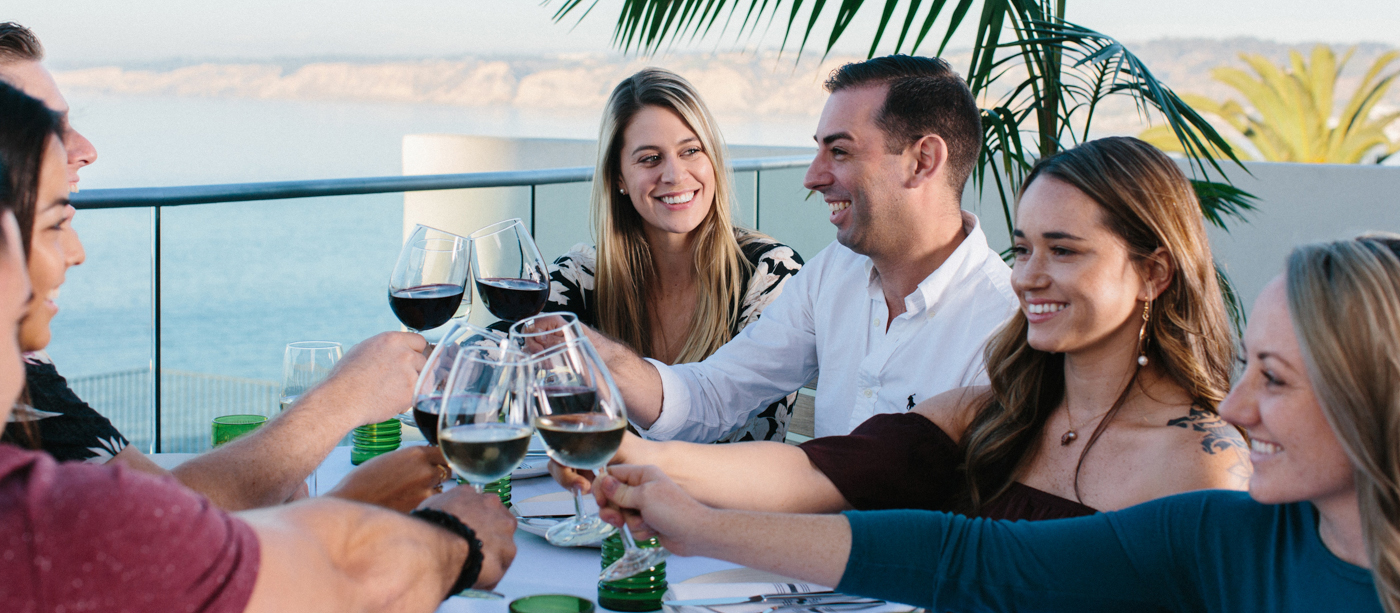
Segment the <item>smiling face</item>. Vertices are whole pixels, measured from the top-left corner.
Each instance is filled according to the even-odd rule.
[[[17,399],[24,385],[25,375],[17,339],[17,332],[21,318],[26,316],[31,287],[25,270],[19,230],[13,214],[6,211],[0,214],[0,231],[4,234],[3,246],[0,250],[0,423],[7,422],[14,403]]]
[[[1022,196],[1017,209],[1012,284],[1029,323],[1028,344],[1035,349],[1048,352],[1073,352],[1101,347],[1135,347],[1142,320],[1143,299],[1155,295],[1133,262],[1125,242],[1102,223],[1103,209],[1080,190],[1060,180],[1044,175],[1037,177]]]
[[[1307,500],[1322,504],[1355,497],[1353,466],[1323,413],[1308,376],[1288,306],[1284,276],[1280,275],[1268,284],[1256,300],[1244,339],[1245,370],[1218,410],[1226,421],[1246,429],[1251,440],[1251,459],[1254,471],[1249,484],[1250,495],[1260,503],[1277,504]]]
[[[661,234],[687,235],[698,227],[709,213],[714,201],[716,181],[715,169],[698,136],[677,113],[664,107],[648,106],[638,111],[624,131],[620,161],[622,186],[634,207],[646,224],[648,234],[656,238]]]
[[[837,241],[862,255],[878,254],[899,243],[899,234],[915,223],[903,214],[901,182],[907,173],[905,154],[888,152],[885,132],[875,121],[884,104],[888,86],[840,89],[830,96],[823,110],[815,138],[819,149],[804,179],[804,187],[821,193],[829,208],[829,221],[837,227]]]
[[[66,149],[66,184],[75,189],[79,181],[78,171],[96,160],[97,154],[91,142],[75,130],[68,121],[69,107],[51,75],[39,62],[29,61],[0,62],[0,77],[25,93],[41,101],[51,110],[59,114],[62,122],[63,138]]]
[[[41,169],[28,261],[28,270],[34,293],[29,305],[28,314],[20,330],[20,345],[24,351],[36,351],[48,345],[51,336],[50,323],[58,311],[56,300],[68,267],[82,263],[85,255],[71,224],[74,211],[69,203],[65,167],[65,150],[55,136],[46,148]]]

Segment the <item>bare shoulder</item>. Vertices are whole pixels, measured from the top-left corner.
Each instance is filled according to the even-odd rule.
[[[971,421],[976,409],[990,393],[990,386],[969,386],[948,391],[928,399],[915,406],[911,411],[932,421],[955,441],[960,440],[963,433]]]
[[[1247,489],[1251,469],[1247,442],[1238,430],[1213,412],[1192,405],[1182,414],[1166,418],[1159,431],[1167,434],[1162,438],[1170,445],[1166,450],[1172,457],[1166,464],[1176,466],[1179,477],[1175,482],[1179,491],[1203,489],[1225,489],[1242,490]]]

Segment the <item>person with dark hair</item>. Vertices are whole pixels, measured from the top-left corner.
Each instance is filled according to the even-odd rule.
[[[815,137],[819,150],[805,178],[805,187],[823,193],[838,240],[811,259],[758,319],[703,361],[671,365],[641,358],[631,348],[590,330],[590,336],[617,378],[633,425],[649,439],[706,442],[722,439],[750,419],[759,408],[793,393],[821,372],[815,411],[816,435],[845,434],[875,414],[899,412],[943,392],[985,380],[979,347],[1017,308],[1007,266],[989,246],[975,216],[960,210],[961,193],[979,155],[980,113],[965,83],[941,59],[893,56],[845,65],[826,84],[830,92]]]
[[[0,442],[0,577],[0,611],[315,611],[378,610],[433,611],[443,598],[471,585],[494,586],[514,558],[513,516],[492,496],[461,487],[424,501],[411,515],[329,497],[232,516],[174,481],[133,471],[121,464],[57,463],[49,455]],[[26,205],[38,211],[63,210],[69,195],[59,118],[40,101],[0,82],[0,165],[7,169],[0,223],[0,380],[0,421],[8,421],[25,380],[20,356],[21,326],[33,318],[31,291],[19,227],[12,212],[21,196],[36,200]],[[56,241],[52,235],[32,236],[33,243]],[[357,367],[371,366],[358,358]]]
[[[1180,494],[1109,513],[1043,522],[990,521],[937,512],[907,510],[800,516],[713,510],[692,500],[656,467],[613,466],[598,485],[612,506],[599,514],[616,525],[626,517],[637,539],[659,533],[661,545],[680,555],[702,555],[825,585],[844,593],[901,602],[934,611],[1156,612],[1400,613],[1400,462],[1400,259],[1400,234],[1367,234],[1354,239],[1300,246],[1290,253],[1285,271],[1266,285],[1254,303],[1240,352],[1241,374],[1218,408],[1223,419],[1248,432],[1254,468],[1246,492],[1215,490]]]
[[[426,341],[416,334],[386,333],[370,338],[351,350],[326,385],[302,396],[301,401],[254,433],[184,463],[169,472],[153,463],[106,419],[75,394],[42,350],[50,341],[49,323],[58,311],[53,299],[69,267],[83,263],[86,254],[71,221],[77,211],[65,200],[39,204],[30,185],[18,185],[11,203],[20,228],[35,294],[19,337],[25,352],[26,394],[0,440],[41,448],[59,461],[112,462],[151,474],[172,476],[226,509],[235,510],[271,505],[304,495],[304,480],[354,426],[381,421],[408,405]],[[65,144],[75,147],[67,154],[66,191],[76,191],[77,171],[97,158],[91,144],[67,123],[67,106],[48,72],[41,66],[42,46],[29,30],[15,23],[0,24],[0,82],[9,84],[46,105]],[[434,447],[411,447],[379,457],[359,469],[330,494],[407,510],[413,508],[450,475],[444,458]],[[37,177],[38,158],[30,159],[33,142],[10,154],[23,166],[13,169],[23,181]],[[34,125],[16,123],[7,127],[14,139]]]

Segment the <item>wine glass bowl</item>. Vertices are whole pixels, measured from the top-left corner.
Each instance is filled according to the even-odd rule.
[[[525,457],[533,431],[528,409],[524,355],[510,348],[500,347],[467,346],[457,353],[439,408],[438,443],[445,457],[453,469],[480,494],[486,485],[510,474]]]
[[[462,351],[474,347],[489,348],[505,346],[508,338],[497,332],[481,328],[462,321],[453,321],[437,344],[433,346],[415,385],[413,406],[408,413],[402,414],[399,418],[404,424],[416,426],[430,445],[437,445],[440,409],[442,401],[446,394],[448,379],[457,358]]]
[[[520,219],[511,219],[487,226],[474,232],[470,238],[473,279],[482,302],[495,317],[508,322],[514,322],[539,314],[549,297],[550,285],[547,268],[533,240]]]
[[[458,314],[459,309],[464,302],[470,305],[466,290],[470,274],[469,239],[425,226],[418,225],[403,246],[389,282],[388,300],[392,311],[404,326],[414,331],[421,332],[439,327]]]
[[[519,321],[510,326],[508,334],[513,345],[528,354],[537,354],[560,344],[586,338],[583,326],[573,312],[551,312],[536,315]]]
[[[586,338],[578,337],[539,352],[529,357],[529,388],[533,403],[535,425],[551,459],[559,464],[578,470],[600,470],[607,465],[621,444],[627,423],[621,397],[596,352]],[[580,493],[574,490],[575,516],[552,527],[546,534],[547,541],[558,546],[578,546],[596,543],[617,530],[593,514],[584,513]]]

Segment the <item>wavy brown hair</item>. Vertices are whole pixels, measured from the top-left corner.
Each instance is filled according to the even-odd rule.
[[[1389,613],[1400,613],[1400,235],[1388,234],[1299,247],[1289,257],[1286,278],[1288,305],[1310,380],[1325,417],[1353,464],[1364,540],[1375,585],[1383,607]]]
[[[599,150],[592,192],[593,227],[598,236],[596,282],[598,327],[647,357],[654,357],[648,289],[659,287],[643,220],[628,196],[619,192],[624,131],[639,111],[650,106],[674,111],[698,137],[702,149],[714,168],[715,186],[712,207],[696,230],[693,257],[696,279],[697,301],[685,343],[674,361],[678,363],[703,360],[729,340],[744,297],[743,280],[751,265],[744,257],[730,215],[734,195],[732,178],[726,164],[726,148],[711,114],[692,85],[677,74],[661,69],[647,68],[623,80],[611,93],[600,129]],[[759,235],[740,231],[745,241]]]
[[[1102,223],[1123,241],[1131,259],[1140,263],[1162,247],[1172,263],[1173,277],[1151,304],[1145,353],[1150,363],[1189,395],[1194,406],[1213,413],[1228,391],[1232,365],[1233,337],[1197,200],[1190,182],[1170,159],[1151,145],[1131,137],[1112,137],[1091,141],[1037,162],[1022,186],[1021,193],[1038,177],[1052,177],[1076,188],[1100,205]],[[1028,321],[1020,310],[989,340],[984,352],[992,391],[984,397],[961,440],[966,484],[965,512],[973,514],[1006,492],[1020,468],[1033,454],[1049,416],[1065,399],[1064,355],[1036,350],[1027,343]],[[1075,472],[1075,492],[1078,499],[1078,476],[1086,455],[1124,404],[1142,371],[1138,368],[1086,443]]]

